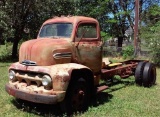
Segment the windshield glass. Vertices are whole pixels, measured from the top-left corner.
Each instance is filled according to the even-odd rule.
[[[42,29],[41,30],[40,35],[39,33],[39,37],[70,37],[71,36],[72,28],[73,27],[71,23],[53,23],[55,24],[50,24],[44,25]]]

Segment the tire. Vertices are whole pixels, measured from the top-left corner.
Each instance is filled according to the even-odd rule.
[[[143,86],[146,87],[150,87],[155,84],[156,80],[156,68],[154,64],[150,63],[146,63],[145,68],[144,66],[143,77]]]
[[[67,113],[67,115],[72,115],[74,113],[79,112],[83,112],[87,110],[88,109],[90,94],[89,87],[86,80],[83,78],[79,78],[79,79],[73,82],[71,82],[69,86],[67,91],[66,96],[63,103],[63,109],[61,109]]]
[[[142,86],[143,73],[144,67],[146,63],[147,62],[139,62],[136,68],[135,73],[135,83],[140,86]]]

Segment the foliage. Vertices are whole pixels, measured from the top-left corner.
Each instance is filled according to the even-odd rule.
[[[107,30],[109,32],[109,34],[111,34],[113,37],[123,37],[124,38],[124,34],[125,34],[125,32],[128,28],[132,28],[133,31],[133,28],[134,28],[134,21],[135,21],[135,0],[110,0],[108,8],[109,7],[110,10],[110,14],[109,15],[110,17],[109,17],[109,20],[106,21],[106,23],[108,23],[108,29]],[[148,3],[146,2],[147,0],[143,0],[142,4],[140,4],[140,9],[142,9],[143,5]],[[140,10],[140,15],[142,11]],[[142,0],[140,0],[140,3],[141,3]],[[141,17],[140,18],[141,19]]]
[[[160,6],[158,4],[154,4],[152,5],[147,9],[144,11],[142,15],[144,16],[142,19],[145,24],[149,25],[153,25],[159,21],[160,19],[160,13],[159,15],[160,11]]]
[[[110,0],[80,0],[77,2],[75,2],[75,14],[73,15],[78,15],[87,16],[95,18],[99,21],[101,28],[102,31],[106,32],[107,28],[108,28],[106,23],[105,23],[108,18],[109,18],[107,14],[110,12],[108,7]]]
[[[9,17],[7,14],[6,10],[3,10],[7,8],[6,7],[5,5],[4,7],[0,1],[0,39],[4,40],[3,41],[7,40],[8,34],[11,38],[13,35],[14,30],[12,29],[9,22],[8,23]]]
[[[160,6],[158,4],[154,4],[152,5],[147,9],[143,12],[143,15],[146,17],[142,20],[144,21],[144,25],[142,26],[141,27],[140,34],[141,40],[142,38],[145,42],[145,46],[149,48],[151,51],[151,58],[156,64],[160,65],[160,38],[159,39],[160,35],[159,31],[160,29],[160,16],[159,14],[160,10]]]
[[[109,34],[105,32],[101,31],[100,34],[101,32],[101,37],[103,41],[104,42],[110,38]]]
[[[11,51],[12,53],[11,43],[7,43],[4,45],[0,45],[0,61],[6,61],[11,60]]]
[[[124,59],[129,58],[133,58],[134,51],[134,47],[131,45],[124,47],[122,51],[122,55]]]
[[[160,50],[159,52],[160,48],[160,40],[159,36],[160,38],[160,32],[159,34],[160,28],[160,21],[155,24],[155,25],[144,27],[141,29],[141,38],[142,38],[144,39],[146,43],[145,44],[149,49],[150,47],[151,53],[152,56],[151,57],[154,62],[159,65],[160,65]]]

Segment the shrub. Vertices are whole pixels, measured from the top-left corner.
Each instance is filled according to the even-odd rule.
[[[160,37],[159,39],[160,35],[159,31],[160,29],[160,21],[158,22],[152,26],[144,27],[142,28],[141,33],[141,38],[143,38],[145,40],[146,44],[145,43],[146,47],[148,47],[151,51],[151,55],[150,57],[155,64],[160,65]]]
[[[130,45],[125,47],[124,47],[122,51],[122,53],[123,59],[132,58],[134,53],[134,49],[132,45]]]
[[[11,59],[12,48],[11,43],[5,43],[5,45],[1,45],[0,48],[0,61],[7,61]]]

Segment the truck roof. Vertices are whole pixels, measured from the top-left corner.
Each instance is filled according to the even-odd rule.
[[[98,22],[96,19],[88,17],[82,16],[64,16],[58,17],[56,16],[54,17],[50,19],[49,19],[42,24],[44,25],[49,23],[60,22],[66,22],[73,23],[73,24],[77,23],[81,21],[88,21],[93,22],[91,21],[99,23]]]

